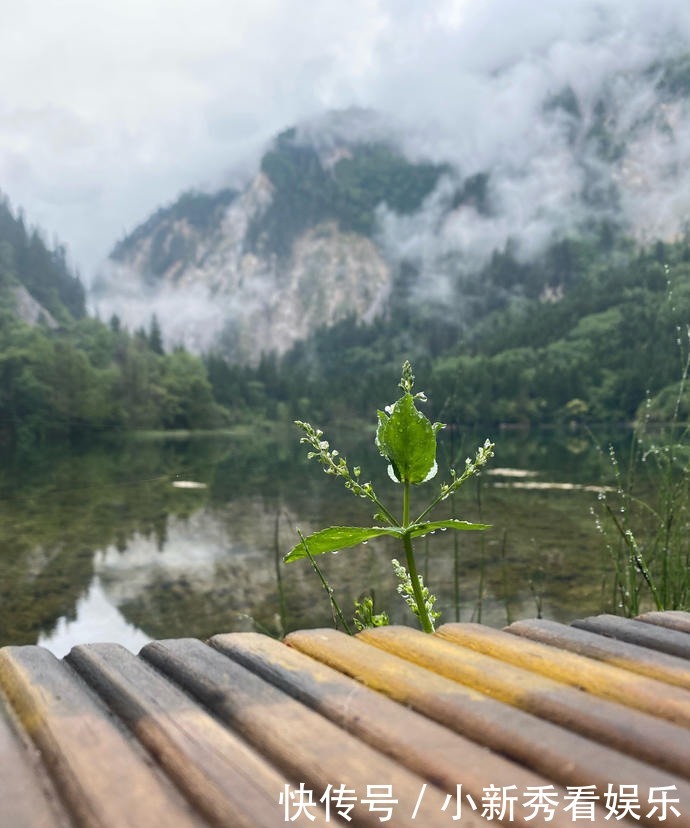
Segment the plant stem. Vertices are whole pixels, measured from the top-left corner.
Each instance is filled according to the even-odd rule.
[[[419,618],[423,631],[427,633],[434,633],[434,626],[428,614],[421,588],[415,562],[412,540],[409,535],[404,535],[403,541],[406,557],[406,562],[415,599],[417,605]],[[403,491],[403,526],[407,527],[409,523],[410,508],[409,507],[409,495],[410,485],[409,481],[405,481]]]
[[[300,538],[308,558],[313,568],[320,580],[323,587],[326,592],[330,602],[336,623],[336,629],[337,627],[336,615],[340,621],[344,629],[348,635],[353,635],[334,596],[332,589],[326,580],[308,548],[306,540],[301,531],[297,528],[297,532]]]

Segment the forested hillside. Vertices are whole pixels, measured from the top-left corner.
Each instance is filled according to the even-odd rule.
[[[14,215],[7,200],[0,202],[0,443],[34,443],[50,438],[75,438],[136,428],[205,428],[226,422],[226,413],[215,403],[202,361],[180,349],[164,354],[157,320],[153,317],[148,330],[126,331],[115,316],[106,324],[85,314],[84,293],[80,280],[70,272],[63,248],[49,249],[38,230],[26,228],[23,218]]]
[[[8,201],[0,195],[0,286],[6,293],[19,286],[23,287],[37,302],[57,320],[66,321],[71,318],[77,319],[85,316],[85,292],[79,277],[72,274],[67,264],[65,247],[59,246],[49,250],[37,228],[27,228],[22,216],[15,217]]]
[[[520,263],[506,253],[494,256],[482,275],[490,298],[492,284],[498,286],[511,280],[522,285],[522,292],[504,307],[489,312],[475,328],[460,324],[451,304],[431,328],[421,300],[415,307],[393,295],[388,315],[367,326],[351,318],[331,328],[316,330],[308,340],[297,344],[280,360],[266,356],[256,370],[232,366],[216,356],[207,357],[209,375],[220,400],[274,416],[278,413],[324,420],[336,417],[368,415],[372,406],[385,404],[378,391],[395,383],[403,358],[410,358],[429,395],[431,409],[435,418],[466,425],[531,424],[585,422],[629,422],[645,401],[659,395],[653,406],[654,417],[670,416],[689,348],[690,302],[690,246],[687,241],[642,248],[625,238],[612,236],[609,227],[604,240],[558,242],[531,264]],[[568,286],[566,290],[547,290],[551,283]]]

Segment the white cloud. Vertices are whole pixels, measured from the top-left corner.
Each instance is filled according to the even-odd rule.
[[[240,159],[253,155],[273,133],[330,107],[368,106],[387,111],[414,125],[427,151],[457,159],[472,173],[502,154],[505,164],[534,166],[534,149],[549,145],[550,133],[533,129],[535,111],[547,86],[556,91],[569,81],[584,100],[607,68],[643,66],[659,49],[670,49],[690,37],[690,5],[684,0],[584,0],[547,3],[539,0],[337,0],[321,3],[303,0],[64,0],[28,0],[4,4],[0,32],[0,188],[51,236],[58,234],[87,275],[122,233],[187,187],[219,183]],[[557,186],[570,187],[571,170]]]

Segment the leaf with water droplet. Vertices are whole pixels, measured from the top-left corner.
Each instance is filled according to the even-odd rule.
[[[476,523],[455,519],[444,520],[414,524],[410,527],[408,527],[407,532],[411,538],[423,537],[428,534],[432,534],[439,529],[443,530],[450,529],[466,531],[481,531],[490,528],[489,524]]]
[[[283,559],[287,563],[307,557],[307,553],[305,549],[305,542],[311,556],[332,552],[357,545],[372,538],[387,535],[398,537],[402,536],[403,530],[399,528],[334,526],[318,531],[307,537],[293,548]]]
[[[378,426],[376,434],[376,444],[382,456],[389,460],[389,475],[397,482],[404,482],[418,484],[432,478],[436,472],[436,434],[444,426],[439,423],[432,424],[425,415],[415,407],[413,395],[406,393],[395,403],[386,409],[389,413],[378,411]]]

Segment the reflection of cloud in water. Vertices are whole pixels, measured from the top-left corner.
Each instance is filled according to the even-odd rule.
[[[217,579],[219,569],[230,564],[264,564],[266,546],[270,547],[272,523],[268,522],[269,532],[266,538],[261,537],[266,521],[265,513],[262,520],[251,519],[249,533],[245,532],[240,518],[230,524],[207,510],[202,508],[186,518],[167,516],[165,538],[161,546],[155,536],[136,533],[130,538],[124,551],[111,546],[97,553],[94,560],[94,570],[101,578],[109,598],[118,606],[145,592],[150,585],[161,580],[175,580],[181,577],[200,588],[212,586]],[[232,524],[232,537],[228,526]]]
[[[230,505],[217,514],[203,508],[184,518],[168,515],[163,540],[153,534],[134,533],[128,540],[126,548],[121,552],[113,545],[97,551],[93,560],[94,579],[86,596],[79,600],[75,609],[76,620],[60,619],[54,633],[43,637],[37,642],[62,657],[73,645],[100,641],[116,642],[136,652],[151,639],[139,627],[149,628],[154,636],[197,634],[194,617],[187,617],[183,630],[170,627],[175,608],[190,596],[196,596],[204,610],[213,614],[226,607],[228,612],[254,613],[253,603],[268,599],[275,605],[275,570],[273,565],[275,517],[260,501],[245,500],[240,504]],[[135,611],[134,623],[129,622],[133,608],[141,608],[147,623],[142,623],[142,613]],[[228,626],[227,616],[224,622],[219,620],[218,631]]]
[[[92,582],[86,595],[79,599],[76,606],[76,618],[68,621],[64,616],[60,619],[54,631],[49,636],[41,635],[37,643],[45,647],[59,657],[66,655],[72,647],[82,643],[105,642],[116,642],[135,652],[152,640],[140,630],[126,621],[117,608],[111,604],[104,592],[97,576]]]
[[[110,602],[119,608],[123,616],[155,638],[191,636],[204,638],[219,632],[251,628],[281,631],[276,553],[282,556],[294,543],[291,517],[281,508],[278,550],[276,546],[276,509],[261,498],[245,498],[216,509],[201,508],[185,518],[168,514],[162,536],[134,533],[123,551],[111,545],[95,554],[94,569]],[[310,581],[311,572],[304,568],[289,579],[289,592],[299,590],[305,575]]]

